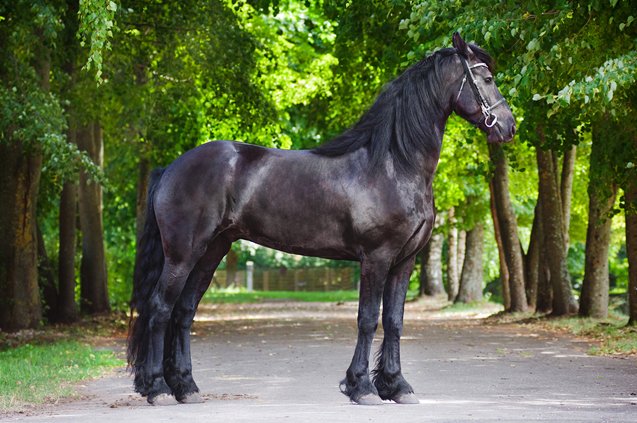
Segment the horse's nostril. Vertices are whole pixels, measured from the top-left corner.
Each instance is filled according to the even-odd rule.
[[[511,128],[511,136],[513,137],[515,135],[516,131],[516,126],[514,123]]]

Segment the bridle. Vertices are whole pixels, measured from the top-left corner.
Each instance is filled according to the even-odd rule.
[[[489,105],[478,88],[476,79],[473,74],[472,69],[479,67],[488,67],[488,65],[484,63],[479,63],[469,66],[467,60],[461,57],[461,61],[464,69],[464,76],[456,99],[456,103],[459,99],[465,84],[468,81],[476,100],[480,106],[483,117],[476,124],[476,126],[484,122],[485,126],[489,128],[493,127],[497,123],[498,117],[491,111],[505,101],[503,97],[492,105]]]

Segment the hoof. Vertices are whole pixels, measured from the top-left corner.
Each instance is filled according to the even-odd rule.
[[[414,393],[409,393],[405,394],[400,394],[393,398],[391,399],[395,402],[399,404],[419,404],[420,402],[419,400]]]
[[[150,405],[156,406],[160,406],[173,405],[176,403],[174,398],[170,395],[164,393],[154,396],[150,396],[146,399]]]
[[[380,397],[374,394],[366,394],[358,399],[358,400],[354,402],[360,405],[381,405],[384,403],[383,402]]]
[[[205,402],[201,395],[197,392],[193,392],[193,393],[188,394],[182,398],[179,398],[178,401],[183,404],[194,404],[201,403]]]

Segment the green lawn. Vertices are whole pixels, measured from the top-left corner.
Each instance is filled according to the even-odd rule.
[[[354,290],[319,292],[291,291],[257,291],[249,292],[242,290],[217,290],[211,289],[206,292],[203,299],[204,302],[215,303],[255,303],[269,301],[281,301],[285,300],[311,302],[333,302],[358,301],[358,292]]]
[[[96,350],[91,346],[74,341],[62,341],[49,344],[39,345],[28,344],[12,349],[0,351],[0,412],[19,409],[24,405],[55,401],[62,397],[73,395],[75,391],[72,383],[98,376],[108,369],[125,365],[123,361],[115,357],[113,351]]]

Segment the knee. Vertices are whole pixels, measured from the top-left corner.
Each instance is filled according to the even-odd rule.
[[[383,328],[385,332],[389,332],[396,335],[401,336],[403,327],[403,322],[402,318],[390,315],[388,315],[383,317]]]
[[[173,314],[173,319],[176,325],[181,328],[184,329],[190,328],[195,314],[196,310],[194,306],[186,305],[176,305]]]
[[[358,327],[359,331],[366,334],[375,333],[378,325],[378,318],[371,316],[363,316],[358,318]]]

